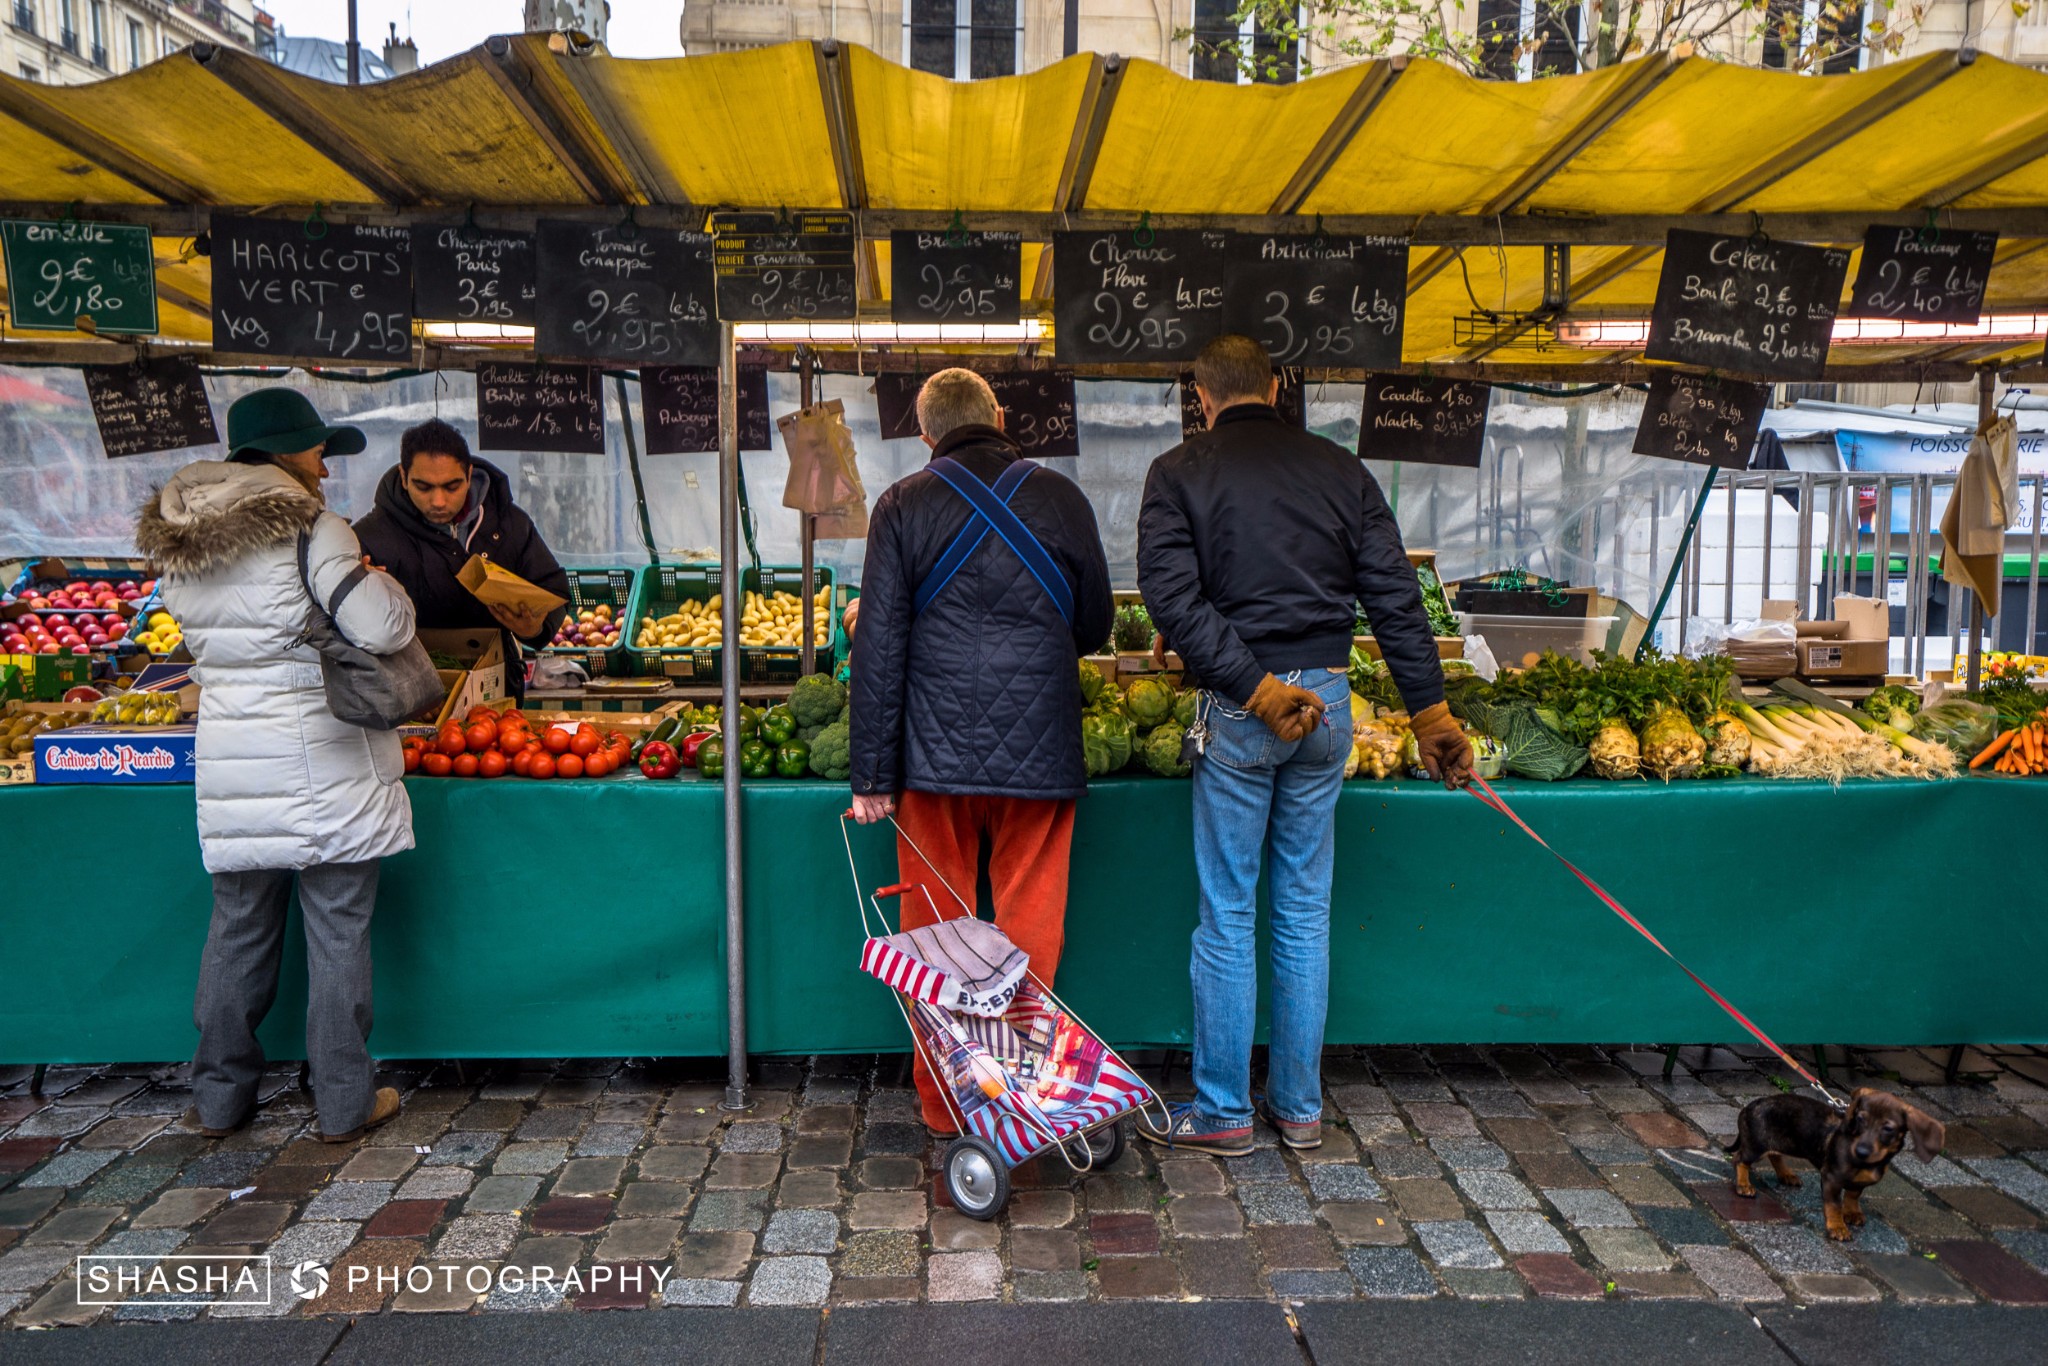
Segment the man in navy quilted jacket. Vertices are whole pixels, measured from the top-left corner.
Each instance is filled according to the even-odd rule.
[[[855,818],[863,824],[896,816],[901,881],[927,886],[944,916],[963,913],[944,887],[973,898],[982,843],[987,841],[995,923],[1028,955],[1033,974],[1051,984],[1062,944],[1075,799],[1085,793],[1078,659],[1103,645],[1113,612],[1106,562],[1091,504],[1074,481],[1024,459],[985,380],[964,368],[933,374],[919,393],[916,416],[933,461],[883,492],[872,514],[852,656],[851,783]],[[940,1090],[920,1059],[916,1074],[927,1127],[943,1137],[957,1128]],[[932,914],[921,894],[902,900],[903,929],[929,923]]]

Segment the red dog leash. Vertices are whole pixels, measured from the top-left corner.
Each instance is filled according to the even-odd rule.
[[[1675,964],[1706,994],[1754,1038],[1811,1085],[1836,1109],[1844,1105],[1812,1074],[1679,958],[1609,893],[1545,841],[1476,772],[1471,778],[1477,789],[1467,788],[1473,796],[1510,821],[1559,861],[1603,903]]]

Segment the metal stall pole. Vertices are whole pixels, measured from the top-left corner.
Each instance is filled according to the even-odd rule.
[[[2026,619],[2026,640],[2022,653],[2030,655],[2039,653],[2036,643],[2042,536],[2043,490],[2043,479],[2039,475],[2032,481],[2031,504],[2030,563]]]
[[[1981,684],[1983,617],[1982,598],[1973,592],[1970,622],[1967,687],[1974,692]],[[1995,418],[1996,371],[1983,369],[1979,377],[1978,429],[1982,431]],[[2003,577],[2004,557],[2003,534],[2001,534],[1998,573]]]
[[[723,774],[728,1040],[728,1081],[722,1108],[739,1111],[748,1107],[741,794],[740,737],[740,560],[738,395],[734,326],[722,322],[719,358],[719,477],[722,598],[722,734],[727,760]]]
[[[1880,475],[1876,482],[1876,497],[1873,528],[1874,536],[1871,581],[1871,597],[1886,603],[1887,641],[1887,656],[1889,668],[1889,571],[1892,523],[1891,480],[1889,476]]]
[[[1764,498],[1763,540],[1760,572],[1761,586],[1759,617],[1763,615],[1762,602],[1769,600],[1772,589],[1772,560],[1777,477],[1775,473],[1765,473],[1762,479]]]
[[[1800,612],[1809,616],[1814,594],[1813,568],[1811,559],[1813,527],[1813,505],[1815,490],[1815,476],[1810,472],[1799,474],[1799,491],[1797,563],[1795,582],[1796,594]]]
[[[1931,503],[1931,477],[1924,475],[1913,475],[1909,509],[1908,548],[1909,561],[1906,568],[1908,603],[1907,625],[1912,662],[1909,671],[1917,675],[1924,674],[1926,655],[1925,645],[1928,622],[1926,568],[1927,536],[1926,509]]]
[[[815,625],[816,621],[814,542],[815,518],[809,511],[800,514],[801,562],[801,581],[804,586],[803,629],[799,673],[807,677],[816,671]],[[800,350],[800,409],[807,412],[813,406],[815,394],[815,357],[808,346]]]
[[[1723,623],[1732,626],[1734,606],[1734,591],[1736,556],[1738,489],[1738,476],[1736,471],[1730,469],[1726,474],[1727,483],[1726,490],[1728,501],[1727,532],[1724,577],[1724,600]]]

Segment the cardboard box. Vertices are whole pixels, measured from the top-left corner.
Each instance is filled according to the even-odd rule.
[[[14,655],[0,657],[0,663],[15,665],[23,672],[20,687],[23,697],[35,701],[59,701],[70,688],[90,684],[92,663],[91,656],[70,654]]]
[[[480,554],[473,554],[458,572],[458,581],[482,602],[516,608],[525,607],[542,616],[566,604],[568,600],[536,585]]]
[[[1764,599],[1761,605],[1760,619],[1770,621],[1797,621],[1801,615],[1800,604],[1795,600]]]
[[[1847,622],[1834,620],[1824,621],[1811,621],[1801,620],[1795,622],[1795,633],[1799,640],[1816,639],[1842,640],[1854,637],[1856,633],[1851,631]]]
[[[437,726],[462,715],[475,706],[507,697],[507,674],[500,631],[492,628],[475,630],[456,629],[422,630],[417,635],[429,653],[454,658],[467,666],[463,671],[441,670],[442,681],[449,686],[448,696],[433,723]]]
[[[1831,681],[1852,678],[1881,678],[1889,672],[1889,640],[1823,639],[1803,639],[1798,642],[1799,658],[1798,676],[1806,679]]]
[[[1850,638],[1864,640],[1889,638],[1890,632],[1890,610],[1888,602],[1881,598],[1841,595],[1834,599],[1834,619],[1847,624],[1847,633]]]
[[[195,779],[196,724],[128,729],[112,725],[86,725],[37,736],[34,743],[36,782],[44,784],[146,784],[189,783]]]

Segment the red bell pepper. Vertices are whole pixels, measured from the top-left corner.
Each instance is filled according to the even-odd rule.
[[[682,762],[675,749],[665,742],[649,742],[641,751],[639,765],[643,774],[650,779],[672,779],[679,773]]]
[[[699,730],[684,737],[681,741],[681,762],[685,767],[696,768],[698,751],[702,744],[719,733],[714,730]]]

